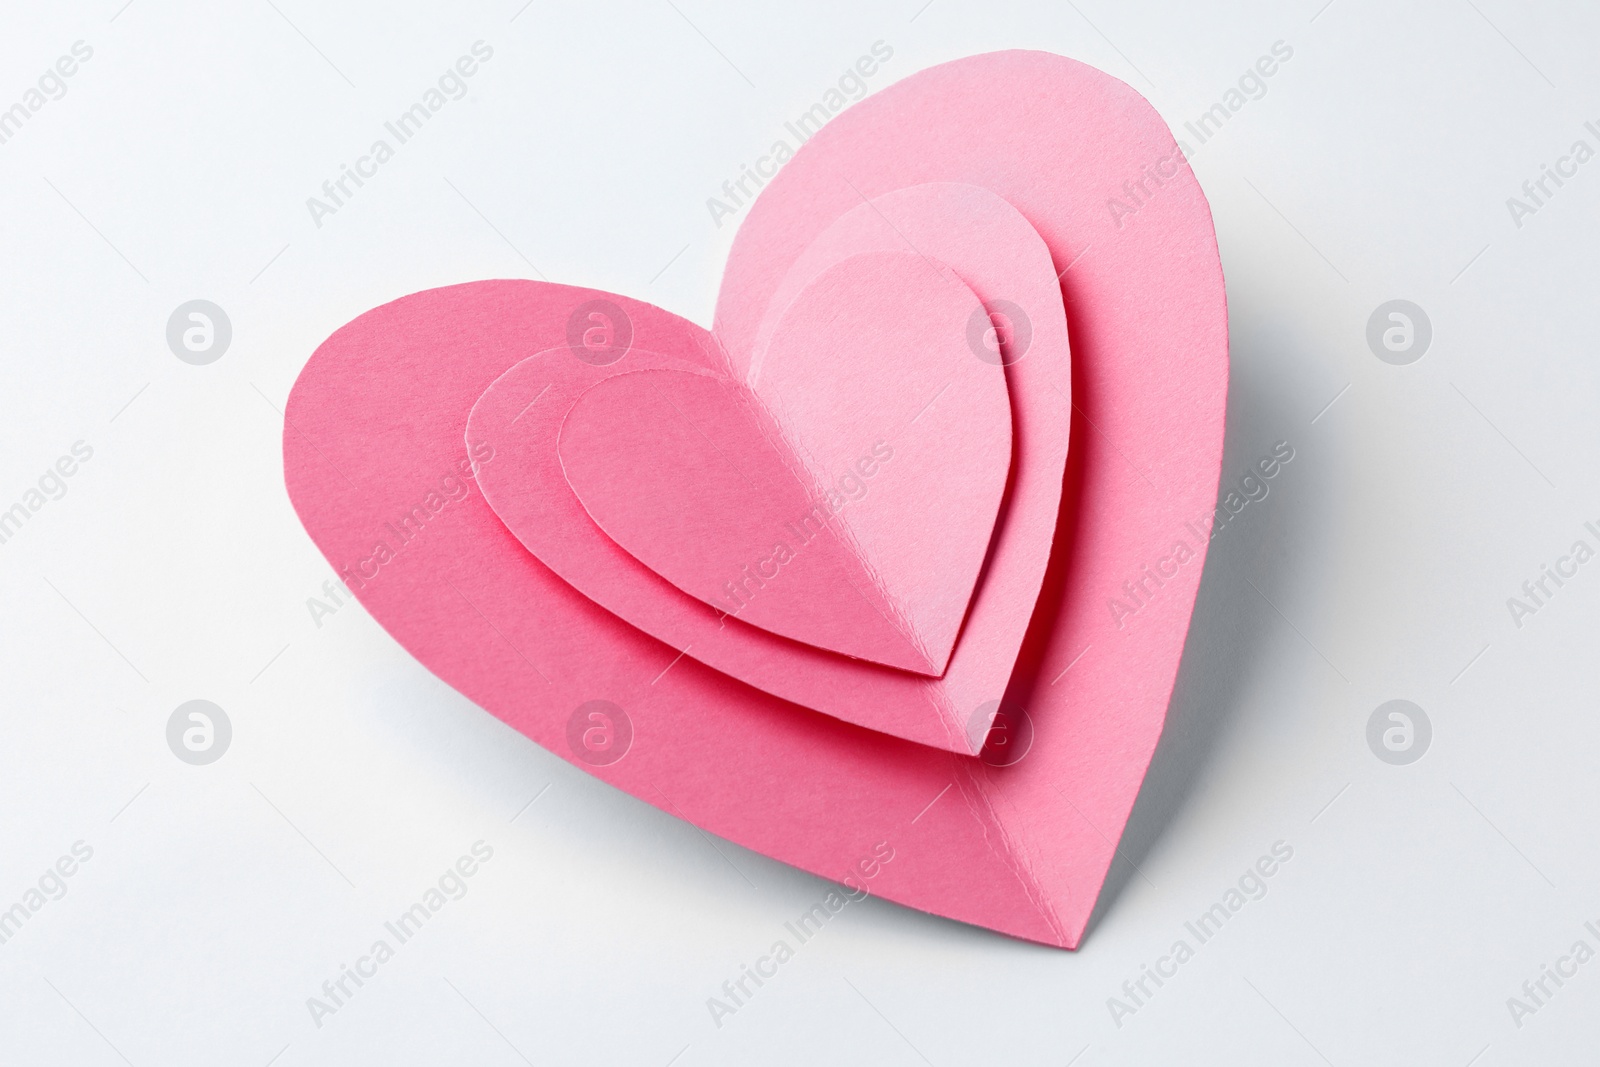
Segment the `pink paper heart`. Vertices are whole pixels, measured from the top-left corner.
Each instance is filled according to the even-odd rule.
[[[558,450],[568,483],[596,524],[613,540],[677,588],[741,622],[818,647],[936,677],[948,662],[991,536],[1011,459],[1010,412],[1002,368],[975,355],[967,340],[969,321],[985,313],[976,296],[947,269],[913,252],[879,252],[845,258],[807,286],[788,306],[764,356],[765,373],[754,391],[732,379],[662,370],[617,373],[586,390],[565,414]]]
[[[539,743],[652,804],[756,850],[911,906],[1057,946],[1078,944],[1163,723],[1206,548],[1184,525],[1215,502],[1226,393],[1226,308],[1207,204],[1160,117],[1127,86],[1078,63],[1039,53],[1005,52],[962,60],[919,73],[833,119],[771,181],[741,227],[727,269],[716,332],[734,360],[753,351],[769,303],[805,250],[860,201],[932,181],[982,186],[1015,205],[1051,249],[1074,333],[1073,435],[1063,528],[1008,698],[1027,708],[1035,738],[1023,759],[1002,767],[869,731],[760,693],[650,637],[587,598],[528,553],[479,496],[438,492],[475,463],[481,475],[510,457],[460,435],[475,401],[522,360],[566,346],[569,322],[587,301],[607,300],[629,319],[634,347],[722,374],[727,360],[703,330],[643,303],[539,282],[484,282],[416,294],[369,312],[334,334],[311,358],[289,398],[284,441],[288,492],[311,536],[378,620],[437,675]],[[581,740],[598,702],[633,747],[598,755]],[[1148,200],[1118,229],[1104,203],[1128,179],[1147,183]],[[1144,590],[1136,623],[1119,628],[1106,604],[1131,579]]]
[[[1042,579],[1055,532],[1067,449],[1071,391],[1066,323],[1049,251],[1020,213],[992,193],[965,184],[935,183],[892,192],[857,205],[829,226],[786,273],[765,339],[798,293],[834,264],[863,253],[904,250],[908,242],[931,260],[956,263],[959,277],[987,302],[1001,302],[1029,318],[1028,333],[1006,342],[1016,448],[1009,491],[962,635],[942,678],[928,679],[840,657],[725,621],[722,612],[686,598],[590,523],[557,464],[555,441],[565,413],[577,395],[621,368],[688,366],[638,349],[575,359],[570,346],[526,359],[496,381],[473,408],[468,439],[490,443],[510,460],[483,471],[482,490],[502,521],[534,555],[590,598],[686,655],[789,701],[885,733],[966,754],[980,750],[1012,672]],[[730,374],[717,342],[708,337],[683,359]],[[603,328],[631,333],[625,317]],[[736,299],[739,290],[729,285],[724,299]]]

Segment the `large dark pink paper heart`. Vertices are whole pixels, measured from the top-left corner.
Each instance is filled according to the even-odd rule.
[[[677,362],[635,346],[616,362],[576,359],[568,347],[527,357],[495,381],[472,410],[468,439],[489,443],[508,460],[483,470],[480,486],[501,520],[537,558],[594,601],[683,654],[779,697],[877,731],[966,754],[979,751],[1009,680],[1039,590],[1057,524],[1071,410],[1070,353],[1056,270],[1043,241],[1017,210],[989,191],[954,183],[934,183],[885,193],[844,213],[787,269],[762,346],[797,295],[836,263],[867,253],[915,248],[932,263],[953,262],[957,276],[983,299],[1028,320],[1028,331],[1005,340],[1015,446],[1009,492],[959,641],[942,678],[930,679],[831,654],[731,622],[719,611],[687,597],[616,544],[588,519],[557,463],[556,442],[567,409],[586,389],[625,368],[675,367]],[[765,391],[771,383],[753,362],[745,379]],[[724,378],[731,373],[713,343],[710,361]],[[685,356],[702,368],[706,358]]]
[[[536,741],[645,801],[764,854],[916,908],[1053,945],[1078,945],[1161,728],[1206,551],[1186,525],[1214,504],[1227,385],[1225,298],[1207,203],[1160,117],[1126,85],[1068,59],[1009,51],[922,71],[833,119],[770,182],[742,225],[727,266],[716,328],[727,357],[707,332],[645,303],[536,282],[484,282],[415,294],[367,313],[334,334],[309,361],[290,396],[283,444],[289,493],[308,531],[375,617],[437,675]],[[440,483],[471,463],[486,473],[510,457],[461,435],[469,413],[489,386],[565,347],[569,320],[586,301],[607,299],[631,319],[634,346],[718,373],[753,352],[769,303],[801,256],[843,214],[893,191],[936,181],[982,186],[1015,205],[1050,246],[1073,327],[1072,457],[1063,510],[1071,520],[1057,546],[1010,694],[1033,721],[1033,748],[1005,767],[889,737],[765,695],[626,624],[537,561],[476,494],[429,509]],[[601,699],[629,724],[632,750],[598,756],[583,747],[581,724]],[[1107,611],[1107,600],[1155,558],[1178,561],[1124,627]],[[1163,183],[1119,229],[1104,210],[1106,196],[1148,172]],[[405,539],[392,525],[410,515]]]
[[[682,591],[746,624],[825,649],[934,677],[944,672],[989,543],[1011,459],[1010,411],[1002,367],[975,357],[967,339],[968,324],[983,306],[961,281],[914,252],[880,252],[849,257],[825,272],[792,301],[769,343],[758,389],[728,378],[661,370],[622,372],[600,381],[575,400],[564,416],[558,449],[565,477],[589,515],[609,537]]]

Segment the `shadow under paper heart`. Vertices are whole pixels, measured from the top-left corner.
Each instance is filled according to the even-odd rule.
[[[1295,494],[1284,492],[1280,480],[1260,503],[1251,505],[1212,539],[1163,731],[1085,933],[1090,935],[1113,908],[1131,879],[1144,877],[1140,869],[1174,819],[1199,788],[1238,710],[1240,699],[1268,648],[1282,639],[1283,622],[1267,599],[1290,561],[1271,546],[1294,536],[1286,531],[1311,519],[1303,510],[1293,511]],[[1245,374],[1232,376],[1219,500],[1266,450],[1288,433],[1281,402]],[[1235,361],[1249,342],[1234,338]],[[1298,473],[1291,465],[1278,474],[1279,479]]]

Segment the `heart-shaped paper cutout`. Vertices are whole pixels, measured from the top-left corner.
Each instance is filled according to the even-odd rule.
[[[949,262],[980,297],[1029,320],[1028,334],[1007,337],[1001,357],[1010,387],[1015,433],[1011,485],[964,629],[944,675],[936,681],[821,652],[726,620],[724,614],[685,597],[605,536],[587,517],[558,467],[555,444],[564,413],[581,392],[620,369],[725,367],[713,341],[709,358],[697,348],[676,361],[633,346],[626,354],[563,347],[525,359],[493,384],[472,410],[467,439],[491,446],[509,461],[488,466],[480,476],[483,493],[502,521],[535,556],[591,599],[686,655],[794,703],[882,732],[966,754],[978,752],[1012,674],[1057,527],[1070,419],[1069,350],[1060,290],[1047,248],[1021,214],[993,193],[969,185],[935,183],[891,192],[859,204],[830,225],[786,273],[771,318],[775,321],[802,289],[836,262],[867,252],[915,248],[934,262]],[[595,316],[590,300],[574,311],[575,319]],[[614,302],[601,318],[625,315]],[[625,316],[616,323],[628,334]]]
[[[754,392],[733,380],[663,370],[619,373],[593,386],[570,406],[560,434],[559,453],[568,483],[599,527],[632,555],[686,593],[748,624],[818,647],[930,676],[944,672],[987,549],[1011,461],[1010,409],[1001,365],[976,357],[967,339],[969,322],[985,313],[979,300],[952,272],[913,252],[877,252],[849,257],[822,273],[789,305],[764,357],[765,374]]]
[[[1226,304],[1206,201],[1160,117],[1126,85],[1078,63],[1041,53],[1005,52],[948,63],[913,76],[832,119],[770,182],[744,222],[727,264],[717,331],[735,361],[750,351],[771,297],[806,247],[859,202],[916,184],[950,181],[986,187],[1018,207],[1051,248],[1074,331],[1073,458],[1066,485],[1067,535],[1059,539],[1010,693],[1037,727],[1025,757],[1004,768],[889,737],[766,696],[667,647],[595,604],[531,556],[478,496],[459,493],[461,472],[493,470],[505,457],[460,437],[476,399],[521,359],[565,345],[569,324],[587,301],[605,300],[630,318],[634,345],[721,372],[725,358],[707,333],[646,304],[565,286],[523,281],[484,282],[415,294],[364,314],[324,342],[301,373],[287,407],[284,447],[289,495],[312,537],[375,617],[435,674],[539,743],[652,804],[765,854],[914,907],[1053,945],[1078,944],[1160,732],[1207,546],[1188,526],[1215,503],[1226,395]],[[582,739],[598,700],[633,745],[596,754]],[[1120,229],[1105,211],[1105,199],[1132,177],[1156,187]],[[1119,626],[1107,603],[1138,580],[1137,614]],[[1144,579],[1144,565],[1160,560],[1161,583]]]

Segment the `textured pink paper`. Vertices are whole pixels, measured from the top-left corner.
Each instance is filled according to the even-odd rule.
[[[1004,368],[1011,388],[1015,434],[1012,481],[959,643],[942,678],[931,680],[846,659],[726,621],[722,613],[687,600],[590,524],[553,461],[555,436],[574,392],[622,367],[669,366],[673,362],[636,348],[617,364],[598,369],[571,358],[529,357],[496,381],[472,410],[469,439],[491,441],[512,460],[485,470],[482,489],[501,519],[539,559],[596,602],[687,655],[775,695],[877,731],[966,754],[979,751],[1009,680],[1043,577],[1057,521],[1068,442],[1070,380],[1066,322],[1048,249],[1018,212],[993,194],[971,186],[938,183],[900,190],[858,205],[823,232],[788,274],[789,300],[831,264],[861,252],[917,249],[937,262],[957,263],[960,277],[985,301],[1007,299],[1031,317],[1031,338],[1023,356]],[[787,299],[770,316],[774,324],[788,305]]]
[[[534,282],[484,282],[415,294],[367,313],[337,332],[313,355],[289,398],[284,443],[289,494],[314,540],[390,632],[443,679],[544,746],[587,766],[567,743],[567,723],[588,699],[613,700],[632,721],[632,751],[592,772],[654,805],[746,846],[910,906],[1053,945],[1078,944],[1161,728],[1206,550],[1185,526],[1214,503],[1226,396],[1226,312],[1220,268],[1206,202],[1158,115],[1127,86],[1076,62],[1039,53],[1005,52],[957,61],[918,74],[834,118],[769,184],[739,232],[727,268],[717,330],[730,352],[751,350],[771,294],[809,243],[861,199],[913,185],[947,180],[985,187],[1014,204],[1039,232],[1055,258],[1073,331],[1074,433],[1063,508],[1072,520],[1058,543],[1010,695],[1032,715],[1036,740],[1022,761],[1003,768],[885,736],[766,696],[686,657],[656,641],[581,595],[526,552],[477,494],[432,509],[438,486],[470,458],[485,472],[508,457],[462,446],[461,429],[479,394],[519,360],[564,345],[569,315],[594,292]],[[611,296],[631,318],[635,345],[713,369],[724,360],[706,332],[650,306]],[[1151,167],[1164,181],[1120,230],[1106,213],[1105,198]],[[1106,607],[1125,582],[1140,582],[1146,594],[1137,617],[1119,630]],[[895,856],[864,884],[862,863],[884,841]],[[394,521],[420,508],[407,537],[391,531]]]
[[[690,595],[746,624],[826,649],[935,677],[944,671],[990,541],[1011,458],[1010,412],[1002,367],[975,357],[966,339],[971,318],[985,314],[975,295],[949,270],[911,252],[879,252],[845,258],[811,283],[789,306],[773,338],[759,397],[735,381],[669,371],[621,372],[592,387],[572,404],[560,432],[559,453],[568,483],[599,527],[645,565]]]

